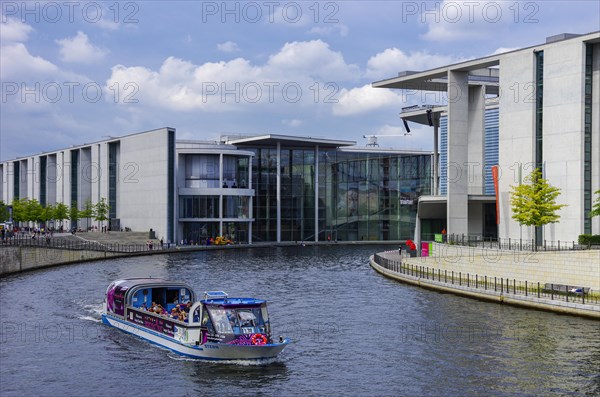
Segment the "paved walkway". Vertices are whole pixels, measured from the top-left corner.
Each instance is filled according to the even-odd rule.
[[[570,301],[568,295],[539,296],[531,292],[526,295],[524,290],[522,291],[509,284],[505,291],[504,285],[500,291],[489,288],[483,288],[481,282],[484,278],[479,278],[479,283],[451,280],[447,277],[447,273],[438,273],[433,269],[417,266],[408,265],[405,258],[401,258],[397,251],[389,251],[376,254],[370,258],[370,265],[378,272],[389,278],[426,288],[465,296],[478,299],[519,306],[593,318],[600,319],[600,305],[597,301],[581,303],[581,298],[574,302],[577,298],[571,296]]]

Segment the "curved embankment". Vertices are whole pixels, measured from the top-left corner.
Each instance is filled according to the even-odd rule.
[[[435,272],[432,279],[429,275],[426,278],[404,272],[396,271],[392,265],[390,269],[375,262],[375,256],[370,256],[370,266],[379,273],[387,277],[406,283],[433,290],[447,293],[451,293],[475,299],[517,306],[566,314],[581,316],[600,320],[600,305],[587,303],[585,304],[540,298],[536,296],[528,296],[516,294],[508,292],[501,292],[490,290],[485,290],[464,285],[451,284],[447,282],[435,280]]]
[[[125,252],[115,252],[99,250],[71,250],[52,247],[22,246],[0,246],[0,277],[23,272],[57,266],[109,259],[138,256],[167,254],[211,250],[262,248],[293,246],[324,245],[365,245],[369,244],[378,245],[388,244],[397,246],[399,242],[323,242],[314,242],[309,241],[300,243],[294,242],[260,243],[233,245],[191,246],[177,246],[167,249],[157,249],[145,251]]]

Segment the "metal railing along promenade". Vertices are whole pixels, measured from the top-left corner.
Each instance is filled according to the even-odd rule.
[[[102,243],[95,241],[81,240],[77,240],[61,237],[54,237],[39,235],[22,234],[20,233],[0,241],[0,248],[13,246],[32,247],[72,250],[86,250],[107,252],[124,253],[146,252],[152,250],[160,250],[169,248],[167,244],[153,244],[151,248],[148,244],[130,243],[118,243],[110,242]],[[170,244],[171,248],[174,248],[174,244]]]
[[[535,282],[483,275],[442,270],[438,268],[413,265],[389,259],[375,253],[373,257],[375,263],[395,273],[445,284],[449,287],[459,286],[481,290],[482,293],[493,292],[508,295],[516,295],[583,304],[599,305],[600,301],[600,296],[596,294],[588,294],[581,292],[571,292],[563,293],[557,291],[559,285],[550,284],[550,288],[546,288],[546,284]],[[566,286],[566,291],[579,289],[584,290],[582,286]]]
[[[580,244],[575,241],[563,241],[559,240],[555,241],[548,240],[544,240],[536,244],[534,239],[493,238],[488,238],[477,235],[457,234],[450,234],[448,235],[443,235],[443,241],[437,241],[444,244],[484,248],[517,251],[566,251],[596,249],[600,249],[600,245],[584,244]],[[435,241],[435,235],[425,235],[423,241]]]

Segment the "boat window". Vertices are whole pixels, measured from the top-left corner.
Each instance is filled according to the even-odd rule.
[[[214,308],[209,307],[208,309],[217,333],[224,334],[240,334],[263,333],[267,332],[267,327],[264,320],[262,311],[260,307],[250,308]]]
[[[222,334],[229,334],[233,333],[232,325],[228,316],[227,310],[220,308],[209,308],[210,314],[211,315],[216,332]]]

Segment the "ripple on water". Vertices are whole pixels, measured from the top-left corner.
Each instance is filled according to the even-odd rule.
[[[508,396],[597,395],[600,388],[600,334],[595,321],[492,304],[416,288],[383,277],[368,267],[368,256],[387,247],[329,246],[212,251],[120,259],[53,268],[0,279],[0,396],[41,395],[57,396],[84,395],[162,395],[166,389],[171,395],[417,395],[424,396],[463,395]],[[233,295],[254,296],[268,300],[274,333],[291,337],[295,341],[273,362],[208,362],[188,359],[100,323],[103,295],[108,284],[116,278],[149,276],[188,281],[200,293],[207,290],[224,290]]]

